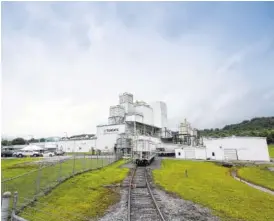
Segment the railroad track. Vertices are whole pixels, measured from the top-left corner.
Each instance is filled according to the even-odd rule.
[[[165,221],[164,217],[161,212],[158,206],[154,196],[151,190],[150,185],[147,178],[147,169],[144,167],[136,167],[133,171],[131,178],[129,187],[128,200],[128,221],[146,220],[147,221]]]

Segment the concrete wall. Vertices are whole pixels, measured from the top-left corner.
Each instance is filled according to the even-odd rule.
[[[233,149],[237,150],[238,160],[263,161],[270,161],[270,160],[267,143],[266,142],[266,138],[254,137],[225,137],[227,138],[209,139],[204,139],[204,145],[206,146],[207,150],[207,156],[217,160],[224,160],[224,149]],[[212,156],[212,153],[214,153],[215,157]]]
[[[181,159],[196,159],[205,160],[206,158],[206,150],[205,148],[201,148],[195,147],[197,148],[191,147],[186,147],[182,148],[179,148],[175,149],[175,157]]]
[[[113,151],[114,149],[114,145],[116,142],[118,135],[118,134],[126,132],[125,131],[125,125],[123,124],[119,125],[111,125],[97,126],[97,132],[96,149],[99,149],[103,151]]]
[[[195,148],[195,153],[196,159],[200,159],[205,160],[207,157],[207,153],[206,148]]]

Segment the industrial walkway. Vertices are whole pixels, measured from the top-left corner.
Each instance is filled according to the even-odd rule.
[[[254,188],[264,192],[268,193],[272,195],[274,195],[274,191],[271,190],[264,187],[253,184],[242,179],[238,177],[237,176],[235,171],[234,170],[231,174],[233,177],[235,179],[248,185]]]

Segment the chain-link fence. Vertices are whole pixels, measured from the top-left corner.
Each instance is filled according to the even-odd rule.
[[[87,171],[101,168],[106,166],[120,159],[121,159],[121,155],[113,154],[98,155],[84,154],[77,154],[67,157],[54,157],[47,160],[40,161],[38,169],[16,177],[7,179],[1,181],[2,193],[2,200],[3,198],[3,192],[18,192],[20,196],[17,200],[17,209],[18,211],[23,209],[34,201],[38,196],[46,194],[59,184],[73,176]],[[10,202],[10,208],[12,206]]]
[[[38,208],[30,206],[26,207],[28,208],[23,210],[18,209],[23,206],[18,202],[29,202],[29,204],[33,203],[33,199],[22,197],[17,193],[19,192],[14,192],[13,194],[9,192],[5,192],[2,197],[1,220],[6,221],[10,220],[13,221],[28,221],[25,217],[33,217],[35,214],[35,220],[40,221],[47,221],[46,216],[52,220],[68,220],[67,217],[69,217],[69,220],[82,221],[86,221],[90,220],[90,218],[78,213],[70,211],[65,209],[59,210],[55,208],[51,205],[47,203],[35,201],[35,204],[38,205]],[[16,214],[20,212],[20,216]]]

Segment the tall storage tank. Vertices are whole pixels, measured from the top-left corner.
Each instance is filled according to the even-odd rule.
[[[161,101],[158,101],[150,103],[150,105],[153,109],[153,122],[154,126],[161,128],[167,127],[167,107],[165,103]]]
[[[182,134],[190,134],[190,126],[188,122],[186,120],[186,118],[184,122],[180,124],[179,133]]]

